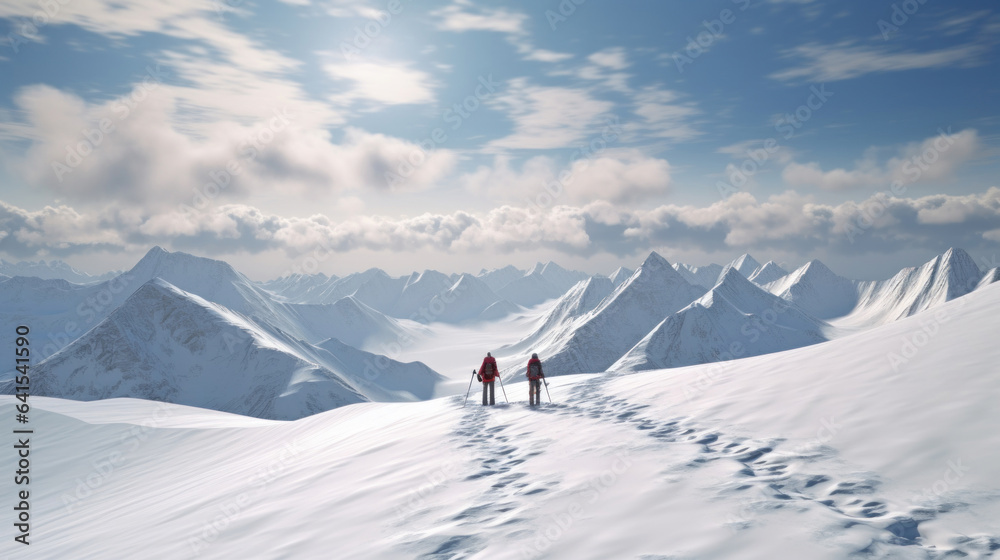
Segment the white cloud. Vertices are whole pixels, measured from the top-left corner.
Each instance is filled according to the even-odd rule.
[[[573,54],[556,52],[543,49],[528,49],[525,60],[534,60],[544,62],[559,62],[573,57]]]
[[[861,46],[848,41],[832,45],[810,43],[783,52],[785,58],[803,59],[803,64],[771,74],[771,78],[783,81],[804,82],[830,82],[850,79],[873,73],[948,67],[969,67],[981,65],[988,60],[984,55],[989,51],[981,44],[973,43],[924,52],[901,51],[885,46]]]
[[[507,35],[507,41],[513,45],[524,60],[528,60],[552,63],[572,58],[572,54],[562,53],[544,49],[535,48],[529,39],[525,24],[529,19],[526,13],[500,8],[478,8],[469,0],[454,0],[451,4],[430,13],[437,19],[437,28],[445,31],[458,32],[481,31],[501,33]]]
[[[501,8],[493,9],[479,9],[475,12],[473,3],[468,0],[455,0],[449,5],[432,12],[431,15],[438,17],[438,29],[457,32],[474,31],[490,31],[511,34],[524,34],[524,24],[527,19],[526,14]]]
[[[684,141],[694,138],[700,134],[690,123],[691,119],[700,113],[692,103],[681,102],[678,94],[673,91],[647,87],[633,95],[634,113],[643,120],[637,126],[643,134],[653,137],[668,138],[678,141]]]
[[[475,171],[462,176],[460,180],[467,189],[477,193],[489,195],[491,199],[505,200],[514,203],[522,203],[539,199],[548,200],[547,204],[584,203],[596,200],[605,200],[615,203],[639,201],[668,194],[671,184],[671,166],[666,160],[647,157],[635,150],[610,150],[605,154],[588,159],[578,159],[564,168],[560,167],[552,157],[540,156],[528,159],[519,171],[512,168],[509,157],[497,156],[491,166],[481,166]]]
[[[623,70],[631,65],[627,59],[625,49],[621,47],[612,47],[592,54],[587,58],[591,63],[614,70]]]
[[[604,126],[602,118],[615,107],[613,103],[596,99],[585,89],[534,86],[529,84],[526,78],[517,78],[509,81],[507,88],[489,103],[494,106],[504,109],[514,122],[514,130],[511,135],[489,142],[488,147],[494,149],[546,149],[570,147],[574,143],[591,136],[599,135]]]
[[[250,126],[219,120],[203,127],[199,135],[186,134],[175,125],[176,99],[165,90],[154,90],[126,113],[117,101],[89,105],[77,96],[46,86],[36,86],[22,90],[15,100],[27,120],[20,125],[31,129],[31,143],[19,167],[27,183],[82,205],[106,205],[108,201],[152,211],[192,201],[214,181],[221,186],[220,201],[238,200],[279,189],[289,193],[308,194],[310,198],[347,190],[409,190],[433,187],[454,168],[457,157],[449,150],[436,150],[426,154],[413,142],[348,127],[342,144],[332,143],[329,132],[315,127],[309,120],[309,115],[276,109],[265,119]],[[401,173],[406,180],[387,182],[386,173]],[[100,130],[102,120],[111,127]],[[236,176],[229,168],[236,165]]]
[[[624,93],[630,93],[631,89],[628,85],[628,81],[631,75],[621,71],[630,66],[625,49],[621,47],[611,47],[592,54],[587,58],[589,64],[581,66],[572,71],[561,70],[552,74],[573,75],[581,79],[596,82],[612,90]]]
[[[323,66],[325,72],[334,79],[352,81],[352,87],[347,91],[331,96],[331,100],[336,104],[350,104],[360,101],[378,105],[422,104],[435,102],[435,97],[433,93],[434,85],[430,75],[425,72],[411,68],[408,64],[386,61],[368,62],[357,62],[331,63]]]
[[[337,253],[361,249],[397,252],[431,249],[460,253],[532,251],[546,248],[580,256],[605,251],[624,255],[647,250],[649,246],[670,245],[708,252],[736,249],[776,249],[809,256],[819,248],[853,254],[859,251],[890,253],[912,245],[993,247],[1000,227],[1000,188],[994,187],[983,193],[958,196],[942,194],[913,199],[883,197],[832,205],[818,204],[792,191],[760,201],[745,191],[705,207],[666,205],[650,209],[627,210],[603,200],[581,206],[556,205],[544,211],[530,206],[502,206],[479,214],[460,211],[407,217],[360,215],[338,223],[319,213],[306,217],[281,217],[247,205],[231,204],[192,213],[169,211],[146,217],[112,208],[94,209],[86,213],[64,206],[31,212],[0,202],[0,230],[13,233],[0,239],[0,250],[17,256],[44,252],[67,254],[97,249],[144,247],[153,243],[197,246],[207,252],[283,250],[294,255],[324,246]],[[874,208],[878,210],[878,219],[868,219]]]
[[[856,188],[889,188],[894,182],[903,185],[915,183],[938,181],[952,176],[961,165],[975,157],[981,148],[977,131],[969,129],[953,134],[944,133],[903,147],[896,156],[891,158],[882,166],[875,159],[875,149],[869,149],[866,157],[858,161],[855,168],[850,170],[841,168],[824,171],[818,163],[813,162],[802,164],[793,162],[786,166],[782,175],[785,182],[792,187],[814,187],[825,190],[842,190]]]

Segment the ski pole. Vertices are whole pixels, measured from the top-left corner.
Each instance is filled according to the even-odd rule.
[[[543,378],[543,382],[545,387],[546,393],[550,402],[550,405],[552,402],[551,397],[548,388],[548,384]]]
[[[506,396],[505,391],[503,384],[502,377],[501,375],[497,374],[497,377],[500,381],[501,386],[504,396],[505,400],[509,405],[509,401]]]
[[[463,408],[466,406],[468,397],[471,391],[471,386],[476,374],[476,370],[473,370],[472,377],[470,377],[470,381],[465,400],[463,403]]]

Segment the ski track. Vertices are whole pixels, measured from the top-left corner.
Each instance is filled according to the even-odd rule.
[[[848,533],[862,528],[871,537],[866,544],[849,551],[847,558],[917,558],[922,559],[967,558],[993,558],[1000,545],[1000,536],[973,535],[952,543],[952,548],[939,548],[921,542],[920,524],[966,506],[963,502],[943,502],[930,506],[912,506],[903,511],[891,511],[887,500],[879,497],[880,480],[874,473],[831,474],[845,470],[834,448],[822,445],[792,447],[782,438],[762,440],[730,435],[721,430],[704,428],[688,418],[661,419],[642,414],[649,407],[605,394],[601,389],[610,376],[605,375],[574,386],[567,403],[546,403],[536,409],[538,413],[570,415],[594,422],[619,424],[622,428],[641,431],[651,439],[650,445],[668,451],[670,445],[699,445],[699,457],[686,463],[668,463],[665,469],[689,472],[717,461],[732,461],[741,466],[735,479],[721,481],[708,498],[738,503],[726,523],[734,532],[748,529],[769,513],[789,507],[802,512],[816,507],[827,511],[835,521],[817,533],[816,540],[846,541]],[[449,560],[467,559],[486,549],[489,541],[527,538],[532,532],[524,529],[525,521],[541,521],[519,496],[536,495],[542,500],[563,488],[558,476],[531,473],[531,459],[545,453],[548,441],[527,430],[520,432],[511,423],[486,426],[490,410],[470,398],[471,415],[464,416],[453,432],[456,445],[472,452],[474,469],[463,480],[489,483],[478,499],[456,515],[435,519],[432,511],[423,510],[398,521],[398,527],[408,527],[413,536],[403,544],[420,559]],[[452,534],[421,534],[412,527],[454,526]],[[484,526],[500,532],[496,535],[482,536]],[[501,404],[497,407],[528,406],[523,403]]]

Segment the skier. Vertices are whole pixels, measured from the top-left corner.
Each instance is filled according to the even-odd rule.
[[[494,385],[498,372],[497,364],[495,358],[488,352],[479,370],[478,375],[479,381],[483,382],[483,405],[495,405],[494,390]],[[487,402],[487,392],[489,397]]]
[[[541,362],[538,357],[537,353],[533,353],[531,359],[528,361],[526,375],[529,381],[529,405],[533,406],[540,403],[540,396],[541,384],[544,378]]]

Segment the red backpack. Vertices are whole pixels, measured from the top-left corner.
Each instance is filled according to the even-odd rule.
[[[484,382],[489,382],[494,381],[495,377],[497,373],[496,364],[495,360],[491,360],[488,358],[484,362],[482,369],[482,377]]]
[[[527,375],[530,380],[538,379],[542,376],[542,372],[541,361],[534,359],[530,360],[529,359]]]

